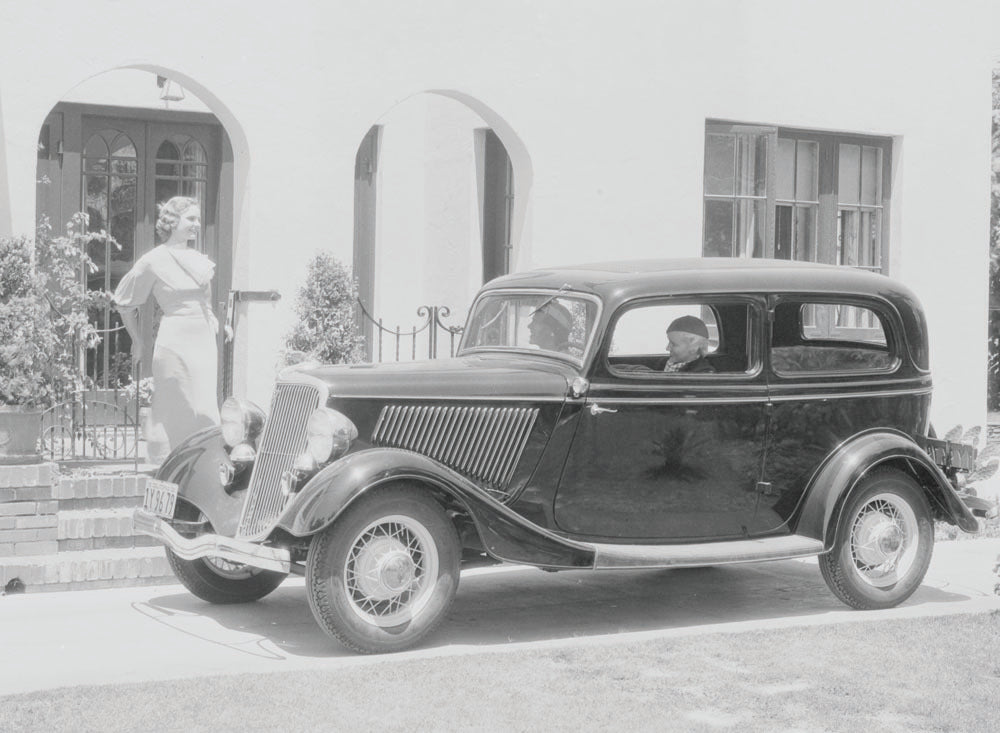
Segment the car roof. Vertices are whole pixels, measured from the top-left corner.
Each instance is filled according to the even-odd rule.
[[[508,275],[490,281],[483,289],[518,288],[568,289],[598,295],[611,307],[632,298],[668,294],[685,294],[802,292],[869,295],[880,296],[897,303],[901,300],[916,302],[915,298],[905,286],[885,276],[851,267],[782,260],[721,258],[657,259],[604,262],[545,268]]]

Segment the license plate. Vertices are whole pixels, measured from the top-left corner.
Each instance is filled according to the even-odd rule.
[[[174,483],[155,479],[147,479],[143,508],[161,517],[168,519],[173,518],[178,492],[178,485]]]

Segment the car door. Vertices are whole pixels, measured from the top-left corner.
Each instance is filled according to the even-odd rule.
[[[882,300],[835,294],[793,294],[771,296],[771,322],[767,372],[772,405],[764,482],[755,524],[776,531],[788,522],[802,498],[812,476],[827,457],[852,436],[873,428],[897,430],[909,435],[920,434],[931,396],[930,374],[916,372],[902,356],[903,332],[897,312]]]
[[[681,298],[640,301],[623,307],[612,319],[592,368],[588,394],[565,462],[555,498],[554,515],[558,528],[576,535],[634,540],[669,541],[738,537],[753,534],[757,487],[761,474],[767,412],[767,388],[762,372],[761,345],[764,299],[724,296],[711,298]],[[666,326],[680,316],[693,316],[704,321],[711,337],[707,359],[714,372],[666,372]]]

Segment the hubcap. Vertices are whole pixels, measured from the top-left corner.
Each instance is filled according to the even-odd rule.
[[[906,576],[915,559],[919,542],[919,529],[915,514],[909,504],[896,494],[884,493],[873,497],[858,510],[851,528],[851,553],[855,572],[866,583],[875,587],[886,587],[894,584]]]
[[[437,547],[426,527],[411,517],[395,515],[377,520],[366,527],[354,540],[346,558],[344,576],[345,588],[352,610],[367,623],[383,627],[393,626],[413,618],[424,606],[430,598],[438,571]]]

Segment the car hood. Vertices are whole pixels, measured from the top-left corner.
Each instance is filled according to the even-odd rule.
[[[410,362],[325,366],[299,364],[282,372],[280,379],[294,381],[299,374],[319,379],[328,386],[331,397],[452,398],[541,398],[566,397],[569,383],[579,374],[573,366],[554,359],[527,355],[471,355],[458,358]]]

